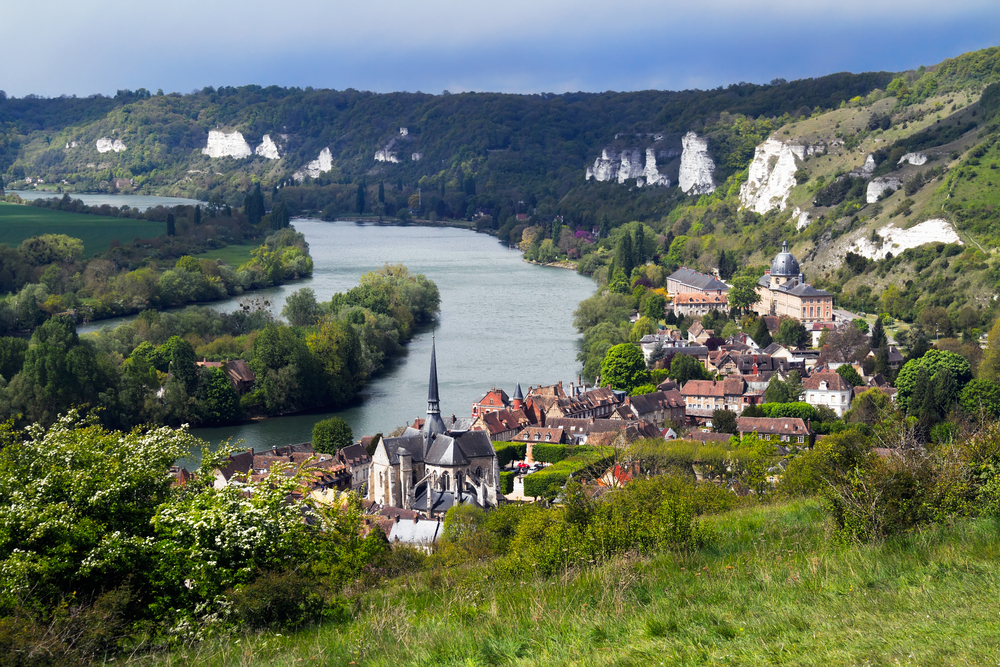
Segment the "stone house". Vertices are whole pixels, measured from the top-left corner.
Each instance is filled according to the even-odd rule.
[[[737,421],[737,427],[741,440],[746,434],[756,433],[760,439],[785,443],[812,446],[815,439],[815,433],[810,427],[809,422],[798,418],[753,418],[739,417]]]
[[[805,393],[805,402],[814,407],[826,406],[834,410],[838,417],[842,417],[845,412],[849,409],[852,398],[852,386],[837,373],[832,371],[815,372],[803,381],[803,386]]]
[[[681,392],[686,406],[685,411],[689,422],[696,423],[704,423],[711,420],[712,412],[717,409],[727,409],[739,415],[744,408],[743,397],[745,389],[745,382],[740,378],[728,378],[720,381],[700,380],[691,380],[682,387]]]

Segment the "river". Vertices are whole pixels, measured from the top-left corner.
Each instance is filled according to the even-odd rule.
[[[116,208],[124,205],[144,211],[160,205],[167,207],[182,205],[205,205],[205,202],[192,199],[146,195],[128,195],[95,193],[91,194],[68,192],[70,198],[80,200],[87,206],[101,206],[106,204]],[[59,193],[46,190],[6,190],[6,194],[19,196],[26,201],[41,199],[62,198],[64,193]]]
[[[356,437],[391,431],[425,414],[432,332],[436,338],[442,416],[470,416],[472,404],[494,385],[512,394],[518,381],[526,392],[528,385],[576,381],[581,365],[577,360],[580,337],[572,327],[572,315],[578,303],[593,294],[593,281],[570,270],[533,265],[523,261],[519,251],[509,249],[490,236],[455,228],[366,224],[295,219],[292,225],[306,236],[315,265],[312,278],[254,293],[269,300],[279,313],[287,294],[304,287],[312,288],[321,302],[358,284],[360,275],[388,263],[404,263],[412,272],[424,274],[439,286],[442,312],[434,325],[418,333],[407,346],[407,352],[364,388],[356,405],[337,411],[268,419],[248,425],[193,429],[193,433],[214,445],[230,437],[258,450],[277,445],[310,441],[313,424],[334,414],[348,421]],[[223,311],[237,307],[238,298],[210,305]],[[80,328],[81,332],[114,323],[106,321]],[[196,468],[194,459],[183,463]]]

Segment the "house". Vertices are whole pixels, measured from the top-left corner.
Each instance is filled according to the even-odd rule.
[[[679,390],[673,391],[659,391],[642,395],[630,397],[626,400],[626,405],[637,418],[647,421],[656,425],[660,425],[667,421],[676,424],[683,424],[686,418],[686,406],[684,398]]]
[[[471,429],[486,431],[493,442],[509,442],[519,431],[532,424],[523,410],[503,410],[482,413],[473,422]]]
[[[621,404],[626,396],[625,392],[616,391],[608,387],[600,387],[579,394],[575,396],[560,398],[553,402],[546,411],[546,420],[551,417],[573,417],[601,419],[609,417],[616,407]]]
[[[354,444],[343,448],[334,455],[336,459],[350,471],[352,476],[351,487],[352,491],[359,492],[366,487],[369,479],[371,466],[371,458],[364,447],[360,444]]]
[[[753,418],[739,417],[737,421],[737,427],[741,440],[746,434],[756,433],[760,439],[787,443],[811,446],[815,438],[815,433],[810,427],[808,422],[799,418]]]
[[[609,446],[617,448],[623,448],[641,439],[655,439],[662,438],[662,433],[655,425],[643,420],[636,420],[631,422],[615,422],[623,426],[615,430],[593,432],[588,438],[587,444],[595,446]]]
[[[714,336],[714,330],[705,329],[700,322],[696,322],[688,328],[688,341],[697,345],[702,345],[710,338]]]
[[[435,346],[432,339],[432,346],[427,415],[420,431],[408,426],[399,437],[380,438],[374,453],[369,485],[369,497],[384,505],[424,511],[430,516],[445,513],[452,505],[467,504],[485,508],[496,506],[499,495],[499,468],[495,451],[487,433],[483,431],[449,429],[440,415]]]
[[[713,411],[717,409],[727,409],[739,415],[743,409],[743,396],[745,389],[745,382],[740,378],[728,378],[720,381],[700,380],[690,380],[680,389],[686,405],[686,415],[690,423],[705,423],[710,422]]]
[[[472,416],[474,419],[482,414],[506,409],[511,406],[511,401],[507,394],[502,390],[494,387],[489,390],[479,402],[472,404]]]
[[[704,316],[713,310],[722,311],[728,310],[727,293],[713,293],[709,294],[699,293],[681,293],[674,296],[673,307],[674,313],[678,316]]]
[[[645,360],[648,364],[653,354],[658,348],[663,348],[664,352],[668,352],[688,345],[688,341],[684,340],[680,338],[680,332],[675,330],[668,330],[655,334],[648,334],[642,337],[639,342],[639,346],[643,353]]]
[[[785,315],[805,323],[824,321],[831,321],[833,317],[833,295],[825,290],[817,289],[805,282],[798,261],[788,250],[788,244],[784,241],[781,252],[777,254],[768,271],[758,280],[757,289],[760,300],[753,308],[759,315],[778,316]]]
[[[648,422],[636,419],[629,421],[617,419],[596,419],[562,418],[555,417],[547,420],[547,426],[563,430],[567,444],[586,444],[613,443],[621,433],[631,427],[635,433],[642,433],[641,437],[658,437],[659,431]]]
[[[205,368],[220,369],[224,372],[239,394],[243,394],[250,390],[255,382],[255,375],[247,363],[247,362],[241,359],[233,360],[227,360],[224,362],[209,362],[204,356],[202,362],[195,362],[197,366]]]
[[[666,290],[671,297],[675,297],[680,294],[687,294],[691,293],[725,295],[730,287],[712,276],[683,267],[668,276]]]
[[[898,370],[902,365],[905,358],[895,346],[890,345],[888,348],[888,358],[889,368],[893,370]],[[868,357],[873,359],[877,357],[878,349],[876,348],[871,350],[867,356]]]
[[[803,381],[803,386],[805,393],[805,402],[814,407],[826,406],[834,410],[838,417],[842,417],[844,413],[849,409],[853,394],[851,385],[837,373],[832,371],[814,373]]]
[[[530,445],[535,443],[562,444],[570,444],[569,440],[566,436],[564,429],[557,427],[545,427],[531,426],[524,429],[513,438],[512,437],[511,442],[521,442],[528,443],[530,452]]]

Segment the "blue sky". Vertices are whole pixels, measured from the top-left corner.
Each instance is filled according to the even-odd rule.
[[[642,0],[594,3],[563,0],[505,0],[498,2],[455,0],[343,2],[339,0],[286,0],[282,2],[189,0],[149,3],[120,0],[59,0],[6,12],[4,37],[0,42],[0,87],[12,96],[111,93],[123,88],[186,92],[206,86],[255,84],[388,91],[460,91],[543,92],[707,88],[743,81],[763,83],[779,77],[790,80],[841,71],[901,70],[932,64],[967,51],[1000,44],[1000,4],[994,0],[909,1],[851,0],[773,0],[769,2]]]

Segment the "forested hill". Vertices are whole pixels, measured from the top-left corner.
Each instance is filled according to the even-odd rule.
[[[58,184],[65,179],[70,190],[126,189],[209,198],[214,194],[237,205],[250,180],[258,177],[266,187],[289,181],[327,148],[330,158],[314,182],[346,184],[364,178],[398,187],[451,187],[471,196],[473,188],[464,182],[472,176],[476,194],[514,200],[560,198],[583,182],[586,167],[618,136],[663,134],[665,144],[680,149],[680,136],[687,131],[721,130],[736,117],[796,117],[837,106],[843,101],[888,85],[892,73],[840,74],[813,79],[758,85],[742,83],[707,91],[519,95],[484,93],[442,94],[363,92],[251,86],[211,88],[185,95],[122,91],[113,98],[6,98],[0,94],[0,173],[9,187],[30,178]],[[240,132],[248,147],[260,147],[268,135],[281,159],[260,156],[211,158],[203,154],[211,131]],[[377,162],[376,153],[387,148],[400,162]],[[725,172],[725,155],[717,155],[719,165]],[[726,141],[712,146],[724,152]],[[101,152],[96,142],[108,139]]]

